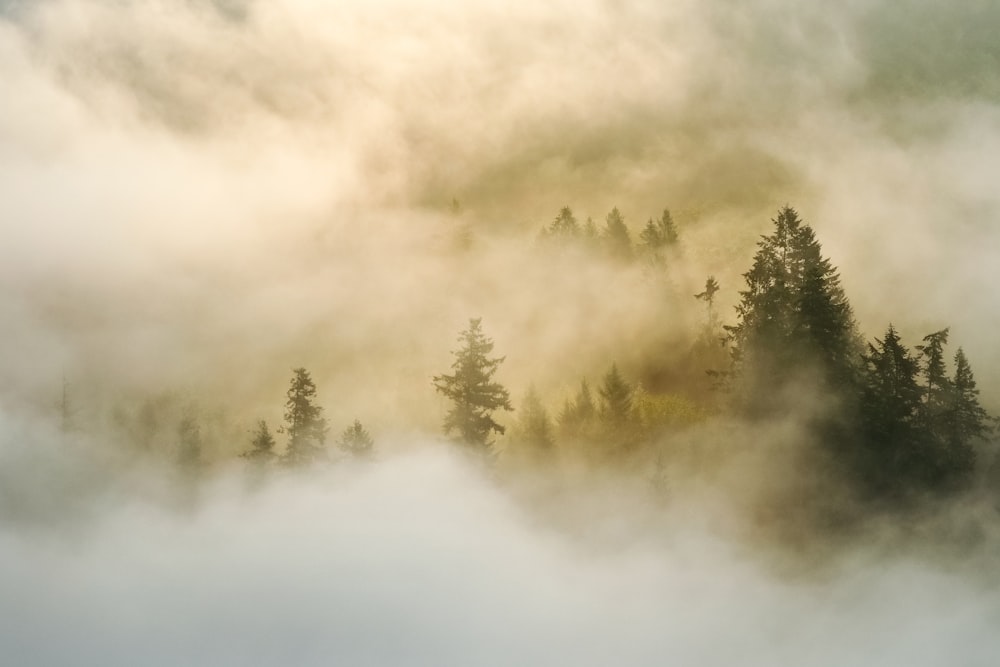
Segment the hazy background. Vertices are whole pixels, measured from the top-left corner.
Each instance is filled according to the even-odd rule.
[[[607,533],[622,551],[610,554],[551,536],[471,472],[437,454],[396,459],[352,482],[338,477],[272,486],[250,500],[221,482],[185,515],[163,509],[157,499],[172,494],[138,473],[96,494],[79,480],[108,463],[95,444],[115,413],[151,399],[198,406],[214,459],[233,455],[256,417],[278,421],[291,367],[309,367],[335,429],[361,417],[389,450],[417,449],[411,431],[434,432],[444,406],[431,387],[469,317],[479,316],[506,360],[499,377],[518,395],[534,380],[550,404],[615,359],[632,371],[648,353],[679,354],[704,315],[693,295],[711,273],[721,281],[720,312],[727,321],[756,239],[782,204],[796,206],[839,269],[863,331],[870,338],[894,321],[908,343],[950,324],[953,346],[964,345],[991,410],[1000,403],[1000,298],[995,288],[1000,231],[1000,45],[1000,7],[993,2],[851,1],[820,8],[793,2],[424,2],[0,0],[0,426],[0,514],[14,522],[0,533],[3,649],[17,664],[124,663],[144,650],[165,664],[327,663],[333,654],[352,664],[663,663],[732,664],[983,664],[997,653],[995,578],[906,558],[850,563],[820,584],[791,584],[710,530],[664,517],[677,544],[646,541],[644,524]],[[539,255],[533,239],[565,204],[599,222],[618,205],[635,237],[645,220],[669,206],[681,228],[682,252],[664,282],[642,270]],[[67,455],[56,421],[64,376],[86,447]]]

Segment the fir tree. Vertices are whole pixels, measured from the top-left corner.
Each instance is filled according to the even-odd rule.
[[[632,255],[632,250],[631,241],[627,227],[624,222],[624,218],[617,208],[613,208],[606,218],[606,223],[603,233],[603,238],[609,253],[614,257],[621,259],[629,259]]]
[[[251,448],[240,455],[242,457],[257,463],[263,464],[272,461],[276,456],[274,451],[276,444],[275,440],[265,420],[258,420],[256,428],[251,433]]]
[[[504,434],[505,428],[492,419],[492,415],[497,409],[513,410],[508,392],[503,386],[492,379],[504,357],[490,358],[495,343],[482,333],[480,318],[470,320],[469,328],[460,334],[461,347],[453,352],[455,359],[451,367],[454,372],[433,377],[433,383],[437,391],[452,401],[452,406],[447,413],[444,422],[444,433],[454,435],[458,441],[482,452],[487,452],[492,448],[491,433]]]
[[[552,450],[554,443],[552,422],[538,395],[537,391],[532,384],[527,391],[523,400],[518,421],[514,433],[514,439],[530,452],[537,455],[547,453]]]
[[[598,392],[600,399],[599,413],[601,426],[601,448],[606,455],[617,456],[632,449],[635,444],[639,425],[633,422],[633,387],[623,379],[615,363],[605,376]]]
[[[558,418],[559,431],[562,438],[572,442],[593,440],[597,410],[589,384],[584,377],[575,398],[567,400]]]
[[[599,389],[600,401],[600,416],[605,423],[617,427],[622,426],[628,422],[631,416],[633,389],[622,377],[615,363],[605,375],[602,385]]]
[[[716,293],[721,289],[714,276],[709,276],[706,281],[704,291],[694,295],[694,298],[705,302],[707,310],[706,326],[706,330],[716,330],[717,322],[714,310],[714,300]]]
[[[952,428],[952,442],[954,446],[964,449],[973,441],[984,438],[991,432],[990,417],[978,400],[979,392],[973,373],[963,349],[959,347],[954,359],[955,369],[952,384],[954,395],[954,412]],[[967,454],[971,455],[971,447]]]
[[[283,432],[287,435],[288,441],[284,459],[289,463],[298,464],[311,462],[323,457],[323,448],[328,430],[327,421],[322,415],[323,409],[315,403],[316,387],[306,368],[293,369],[293,375],[286,397]]]
[[[563,207],[557,216],[550,225],[547,230],[548,235],[553,237],[570,238],[575,238],[580,235],[581,229],[569,207]]]
[[[355,419],[352,425],[345,430],[338,441],[338,445],[340,449],[355,457],[364,458],[371,456],[374,446],[374,441],[370,434],[363,426],[359,420]]]
[[[742,387],[740,397],[751,412],[774,410],[783,407],[777,402],[789,382],[807,376],[817,380],[822,387],[847,397],[855,388],[861,348],[851,309],[842,289],[837,271],[824,256],[811,228],[803,224],[793,209],[785,207],[774,220],[775,228],[771,235],[762,237],[751,268],[744,276],[747,288],[740,292],[741,299],[737,307],[738,323],[727,328],[732,343],[733,371]]]
[[[661,249],[675,245],[678,240],[678,232],[668,209],[664,209],[662,216],[658,220],[649,219],[643,230],[639,235],[643,251],[648,255],[662,261]]]

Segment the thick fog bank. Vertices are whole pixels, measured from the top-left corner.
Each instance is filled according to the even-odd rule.
[[[424,452],[371,465],[277,476],[260,486],[236,475],[206,487],[200,504],[180,512],[156,503],[128,502],[107,509],[91,527],[70,537],[63,533],[33,534],[8,526],[0,533],[0,661],[20,665],[98,664],[103,665],[405,665],[613,664],[782,665],[991,665],[1000,647],[995,631],[1000,616],[997,580],[963,567],[937,568],[914,556],[870,558],[862,550],[822,576],[787,581],[737,545],[714,534],[692,516],[660,516],[656,523],[674,528],[657,534],[625,529],[604,545],[539,527],[487,477],[438,448]],[[614,520],[608,507],[593,517],[597,524]],[[642,523],[622,514],[624,526]]]

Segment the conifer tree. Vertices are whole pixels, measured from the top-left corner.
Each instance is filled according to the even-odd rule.
[[[372,453],[374,446],[374,441],[371,435],[363,426],[359,420],[355,419],[352,425],[345,430],[338,441],[338,445],[340,449],[355,457],[364,458],[369,457]]]
[[[732,344],[734,372],[742,386],[741,397],[751,411],[769,411],[782,407],[775,403],[788,382],[809,374],[824,388],[848,396],[854,391],[861,349],[850,306],[840,284],[839,275],[829,260],[822,256],[821,248],[811,228],[803,223],[793,209],[785,206],[773,221],[775,226],[772,235],[761,237],[751,270],[744,274],[746,289],[740,292],[741,299],[737,307],[738,323],[727,328]]]
[[[513,434],[515,439],[527,450],[535,454],[544,454],[552,450],[554,442],[552,421],[542,403],[534,386],[528,388],[523,400],[517,425]]]
[[[565,238],[575,238],[580,235],[581,229],[569,207],[563,207],[548,228],[547,232],[549,236]]]
[[[605,375],[602,385],[599,389],[599,394],[601,399],[600,414],[603,421],[607,424],[618,427],[622,426],[628,422],[631,416],[633,389],[622,377],[615,363]]]
[[[432,380],[436,390],[452,401],[452,407],[448,410],[444,422],[444,433],[455,435],[457,441],[485,453],[492,448],[491,433],[503,434],[506,429],[491,418],[497,409],[513,411],[508,390],[492,379],[505,357],[490,358],[495,343],[481,332],[481,318],[470,319],[469,328],[459,335],[461,347],[453,352],[455,359],[451,367],[454,373],[435,376]]]
[[[959,347],[954,359],[955,369],[952,384],[954,395],[954,412],[952,428],[952,443],[957,446],[968,445],[972,442],[989,434],[991,430],[989,414],[982,407],[978,399],[979,391],[971,368],[963,349]]]
[[[241,457],[248,459],[256,463],[263,464],[272,461],[276,456],[274,450],[276,443],[265,420],[258,420],[256,427],[251,433],[251,448],[241,454]]]
[[[293,376],[286,397],[283,432],[287,435],[288,441],[284,459],[291,464],[299,464],[312,462],[322,457],[328,428],[327,421],[322,415],[323,409],[315,403],[316,387],[308,371],[301,367],[293,370]]]
[[[624,222],[624,218],[617,208],[613,208],[606,218],[606,225],[603,231],[603,237],[609,252],[612,256],[621,259],[629,259],[632,255],[632,248],[631,241],[627,227]]]
[[[567,400],[558,418],[559,431],[562,438],[569,441],[588,441],[593,439],[595,428],[595,421],[597,410],[589,384],[584,377],[575,398]]]
[[[664,209],[662,216],[656,220],[650,218],[640,235],[643,250],[649,255],[662,260],[661,249],[675,245],[678,240],[677,230],[670,213],[668,209]]]
[[[599,413],[601,425],[602,448],[604,453],[612,456],[621,454],[631,449],[635,443],[639,425],[633,422],[633,388],[621,375],[615,363],[606,374],[598,391],[600,399]]]
[[[694,295],[694,298],[705,302],[707,310],[706,326],[706,330],[714,331],[717,327],[716,318],[714,311],[714,298],[720,287],[714,276],[709,276],[706,281],[704,291]]]
[[[949,330],[947,328],[923,337],[924,345],[918,345],[916,349],[920,352],[923,362],[922,367],[923,385],[922,418],[923,426],[927,433],[938,441],[946,441],[947,435],[943,432],[947,429],[946,422],[951,421],[948,414],[953,411],[954,395],[954,388],[947,374],[944,357],[944,346],[947,342]]]

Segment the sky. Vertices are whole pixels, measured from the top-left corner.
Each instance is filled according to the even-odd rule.
[[[148,664],[328,664],[332,654],[354,664],[660,664],[672,661],[693,664],[984,664],[996,651],[996,582],[974,563],[859,555],[804,585],[679,512],[657,519],[675,539],[645,536],[645,518],[614,531],[616,513],[606,510],[593,541],[559,534],[431,444],[443,409],[430,378],[447,369],[458,332],[477,316],[505,359],[500,378],[519,396],[533,382],[551,405],[615,360],[632,373],[652,353],[675,358],[704,316],[693,296],[710,274],[720,279],[719,313],[727,323],[759,236],[786,203],[798,209],[840,271],[862,333],[871,340],[893,322],[910,345],[945,326],[969,355],[988,408],[1000,406],[999,296],[1000,194],[995,182],[1000,152],[1000,5],[983,0],[947,5],[929,0],[853,0],[818,7],[785,0],[507,2],[254,0],[0,0],[0,377],[0,548],[4,653],[18,664],[133,664],[140,653]],[[290,368],[309,367],[328,415],[339,430],[356,417],[385,434],[386,464],[352,479],[337,471],[246,491],[238,474],[214,483],[191,507],[177,509],[170,485],[141,470],[103,488],[98,468],[117,459],[99,448],[66,455],[58,435],[57,407],[65,381],[80,425],[101,434],[119,413],[153,402],[199,406],[206,431],[241,437],[258,417],[278,423]],[[681,231],[682,248],[663,287],[642,270],[539,254],[536,237],[564,205],[599,222],[617,206],[633,232],[669,207]],[[224,443],[207,455],[221,461],[236,452]]]

